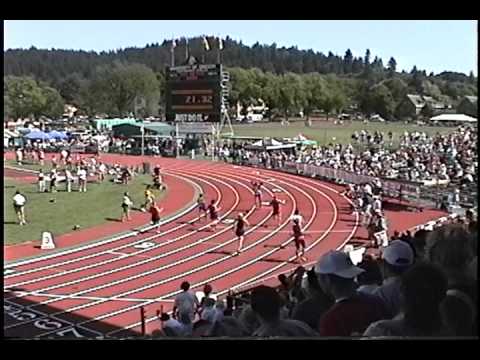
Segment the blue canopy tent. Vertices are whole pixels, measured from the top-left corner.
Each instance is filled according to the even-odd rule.
[[[26,135],[25,134],[25,138],[32,140],[47,140],[51,139],[50,135],[41,131],[32,131]]]
[[[48,133],[49,137],[57,140],[61,140],[69,138],[68,137],[65,133],[54,130]]]

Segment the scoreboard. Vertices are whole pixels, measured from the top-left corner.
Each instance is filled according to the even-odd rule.
[[[222,102],[221,92],[222,82],[222,68],[220,64],[207,65],[199,64],[197,65],[171,67],[166,69],[166,113],[168,121],[172,121],[185,115],[194,114],[206,116],[209,122],[214,121],[219,121],[221,112]]]

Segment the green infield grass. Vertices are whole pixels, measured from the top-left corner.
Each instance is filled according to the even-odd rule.
[[[55,236],[73,231],[74,225],[79,225],[83,229],[111,221],[117,221],[121,216],[121,205],[124,191],[128,191],[134,204],[134,208],[140,208],[144,201],[144,191],[147,184],[151,183],[151,176],[141,175],[135,177],[127,186],[111,182],[106,180],[102,183],[89,183],[86,193],[76,191],[76,186],[72,187],[72,193],[65,192],[65,183],[58,184],[58,193],[39,193],[36,184],[30,184],[10,178],[4,178],[4,244],[15,244],[32,240],[40,240],[42,231],[49,231]],[[13,208],[12,199],[17,189],[28,199],[25,208],[27,225],[23,226],[18,225],[16,216]],[[165,192],[153,190],[157,200],[162,198]]]

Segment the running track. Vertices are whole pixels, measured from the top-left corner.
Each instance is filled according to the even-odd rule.
[[[31,337],[89,337],[108,336],[123,337],[140,334],[140,306],[146,309],[148,332],[159,327],[155,314],[162,306],[165,312],[171,310],[181,282],[188,279],[194,291],[200,291],[205,283],[211,283],[216,295],[226,295],[230,289],[235,290],[266,280],[279,273],[292,270],[300,264],[293,261],[294,249],[289,218],[298,206],[304,218],[309,263],[313,263],[320,255],[328,250],[341,247],[356,235],[358,219],[350,214],[348,200],[339,194],[342,188],[314,180],[283,173],[217,163],[170,159],[158,159],[164,172],[201,189],[207,200],[215,199],[220,207],[221,222],[215,233],[207,230],[208,220],[197,221],[197,210],[188,211],[163,223],[160,235],[153,232],[135,233],[130,236],[77,247],[65,253],[59,252],[48,258],[37,257],[29,260],[10,263],[4,269],[4,307],[5,319],[4,332],[6,336]],[[263,201],[268,201],[274,193],[287,202],[282,208],[283,220],[278,228],[272,220],[270,207],[255,208],[250,184],[251,180],[263,180],[267,189]],[[251,226],[247,230],[243,252],[237,256],[232,255],[237,246],[236,238],[230,221],[240,212],[246,213]],[[139,157],[129,157],[129,161],[142,162]],[[109,163],[119,159],[104,159]]]

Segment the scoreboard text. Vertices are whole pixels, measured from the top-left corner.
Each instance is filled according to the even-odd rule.
[[[208,115],[210,120],[216,118],[220,119],[221,105],[221,65],[193,65],[170,68],[167,68],[166,85],[166,108],[167,120],[171,120],[175,119],[176,115],[191,114],[197,114]]]

